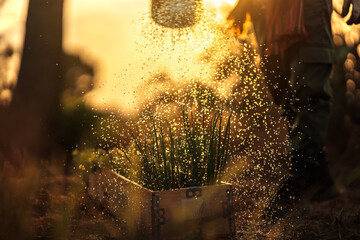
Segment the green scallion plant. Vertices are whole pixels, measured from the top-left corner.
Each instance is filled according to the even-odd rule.
[[[166,121],[156,120],[152,117],[145,130],[136,129],[132,134],[132,144],[126,150],[122,149],[124,158],[126,159],[127,165],[132,170],[126,171],[122,168],[113,169],[122,174],[127,173],[126,177],[141,184],[145,187],[154,190],[164,190],[181,188],[194,186],[213,185],[221,182],[229,156],[230,130],[230,124],[231,114],[224,123],[223,111],[215,113],[210,119],[205,117],[204,111],[201,118],[194,118],[192,111],[190,114],[182,109],[181,125],[172,124]]]

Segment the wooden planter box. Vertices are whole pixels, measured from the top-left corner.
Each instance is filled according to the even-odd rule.
[[[233,237],[235,233],[235,226],[233,212],[233,206],[232,185],[226,184],[212,186],[194,187],[174,190],[162,191],[151,191],[135,183],[108,169],[101,169],[90,175],[88,192],[91,197],[97,200],[117,219],[122,223],[125,239],[151,239],[155,240],[184,239],[229,239]]]

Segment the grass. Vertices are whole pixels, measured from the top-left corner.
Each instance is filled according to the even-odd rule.
[[[230,122],[231,114],[223,125],[224,117],[222,111],[216,112],[209,120],[205,115],[205,111],[200,118],[194,118],[192,111],[190,114],[182,109],[181,124],[177,125],[164,121],[150,117],[150,124],[145,127],[148,131],[137,128],[132,134],[132,138],[133,144],[126,150],[122,150],[124,158],[127,162],[132,171],[125,172],[121,167],[114,169],[124,175],[150,189],[155,190],[164,190],[195,186],[210,185],[220,183],[224,173],[226,164],[229,156]]]

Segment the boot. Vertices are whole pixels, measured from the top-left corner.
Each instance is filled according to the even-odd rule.
[[[314,166],[300,170],[302,171],[294,171],[290,177],[282,183],[278,191],[264,212],[263,218],[270,223],[284,217],[290,212],[301,199],[306,199],[319,202],[325,201],[337,197],[340,193],[329,173],[328,167],[324,160],[322,152],[319,158],[320,166]]]

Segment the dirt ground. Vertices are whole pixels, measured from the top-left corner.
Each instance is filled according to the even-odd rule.
[[[294,214],[290,214],[286,220],[284,226],[280,239],[322,239],[326,240],[335,239],[360,239],[360,177],[359,165],[360,155],[360,127],[357,125],[353,125],[348,141],[342,152],[336,154],[336,149],[328,150],[329,154],[329,164],[331,173],[335,181],[341,192],[340,196],[334,199],[320,203],[308,203],[304,204],[303,208],[298,209]],[[344,141],[339,134],[338,142]]]

